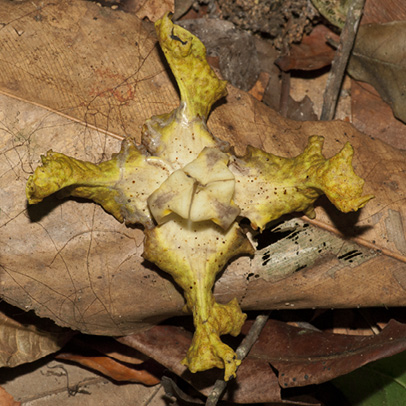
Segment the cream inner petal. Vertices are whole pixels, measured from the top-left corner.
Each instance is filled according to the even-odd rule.
[[[219,225],[224,229],[228,229],[232,223],[239,214],[240,210],[232,201],[235,188],[235,181],[233,173],[228,169],[229,156],[216,148],[205,148],[196,159],[183,168],[173,172],[163,184],[150,195],[148,202],[151,212],[158,224],[163,224],[172,212],[185,219],[197,222],[210,220]]]

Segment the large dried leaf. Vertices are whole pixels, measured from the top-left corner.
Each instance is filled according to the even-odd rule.
[[[120,149],[117,139],[123,134],[131,134],[139,140],[141,127],[146,118],[169,111],[179,103],[176,91],[155,48],[154,36],[133,16],[101,8],[89,2],[49,2],[38,8],[31,3],[4,2],[0,9],[1,22],[0,39],[5,46],[0,49],[1,129],[0,181],[1,223],[1,295],[8,302],[54,320],[60,325],[95,334],[125,335],[170,316],[181,313],[183,298],[171,281],[141,258],[143,238],[142,230],[124,226],[97,206],[73,200],[59,201],[51,197],[38,206],[27,209],[24,190],[27,177],[39,163],[38,156],[52,148],[76,158],[98,163]],[[405,212],[404,197],[406,190],[403,173],[406,169],[405,153],[357,132],[351,125],[339,122],[313,122],[299,123],[286,120],[242,91],[229,87],[228,100],[213,111],[208,124],[214,135],[235,145],[237,152],[243,154],[247,144],[286,157],[299,156],[311,135],[325,135],[324,154],[329,157],[338,152],[348,140],[355,147],[354,163],[357,174],[366,179],[365,194],[372,193],[377,197],[358,214],[342,216],[324,200],[316,208],[317,220],[295,220],[281,227],[285,234],[271,233],[279,241],[259,250],[253,259],[241,258],[231,264],[216,284],[215,298],[223,304],[236,297],[244,309],[300,307],[340,307],[386,305],[404,305],[406,239],[403,232]],[[105,38],[106,27],[114,27],[114,35]]]
[[[405,91],[406,83],[406,21],[394,21],[394,22],[383,24],[370,24],[361,26],[358,33],[348,68],[348,71],[355,79],[367,82],[374,86],[384,100],[391,105],[394,115],[399,119],[406,123]]]
[[[71,338],[76,333],[59,327],[49,320],[39,318],[32,313],[24,313],[19,309],[8,305],[3,302],[1,307],[0,316],[0,367],[14,367],[21,364],[28,363],[56,352],[62,348]]]
[[[383,2],[382,0],[369,0],[365,2],[361,24],[378,23],[385,23],[397,20],[404,20],[406,15],[406,5],[403,1],[395,0],[388,0]],[[317,7],[320,13],[329,21],[338,27],[343,27],[349,7],[351,3],[347,0],[312,0],[313,4]]]
[[[275,320],[269,320],[250,352],[239,368],[236,380],[232,381],[223,398],[238,403],[276,402],[281,397],[280,388],[285,388],[318,384],[348,373],[372,361],[399,353],[406,349],[405,325],[392,320],[382,332],[375,336],[355,336],[327,333],[295,327]],[[179,362],[189,345],[191,338],[190,333],[181,328],[173,326],[157,326],[147,331],[118,339],[118,341],[151,356],[163,365],[187,381],[204,394],[209,394],[218,373],[214,370],[194,375],[190,374]],[[242,329],[245,334],[249,331],[252,322],[247,322]],[[164,339],[167,345],[160,345]]]
[[[405,337],[406,325],[392,320],[378,335],[362,336],[356,336],[326,333],[294,327],[275,321],[270,321],[251,351],[250,356],[256,359],[265,360],[278,370],[278,379],[281,387],[295,387],[321,383],[350,372],[372,361],[399,353],[406,349],[406,342]]]
[[[1,89],[21,99],[42,105],[94,127],[110,131],[121,138],[127,134],[140,135],[140,125],[160,109],[164,112],[169,110],[167,102],[154,97],[155,91],[176,95],[171,83],[163,81],[166,76],[157,53],[155,32],[152,25],[147,25],[134,16],[83,1],[60,1],[56,3],[46,1],[38,5],[1,0],[1,12],[2,66],[0,76]],[[177,104],[173,98],[173,108]]]
[[[154,327],[146,331],[130,336],[120,338],[117,340],[150,356],[170,370],[180,376],[202,393],[207,396],[211,393],[214,382],[222,377],[221,371],[214,369],[204,372],[193,374],[180,363],[190,345],[192,338],[191,333],[179,327],[162,325]],[[247,357],[239,367],[236,379],[231,381],[222,399],[240,403],[277,402],[281,401],[281,392],[277,377],[267,363],[259,363]],[[161,345],[164,339],[165,345]]]
[[[406,19],[406,3],[402,1],[396,0],[387,0],[383,2],[382,0],[368,0],[365,4],[363,12],[363,16],[361,22],[362,24],[375,23],[382,23],[391,22],[396,20],[400,21]]]
[[[353,125],[359,130],[383,141],[397,148],[406,150],[406,127],[403,122],[395,118],[391,109],[390,105],[384,102],[377,91],[368,83],[352,80],[351,85],[351,113]],[[371,120],[371,112],[373,112],[374,120]]]

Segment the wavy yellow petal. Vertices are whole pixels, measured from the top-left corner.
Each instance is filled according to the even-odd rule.
[[[347,142],[342,150],[335,156],[325,161],[322,165],[313,167],[313,172],[310,176],[313,183],[309,182],[312,187],[322,189],[328,198],[340,211],[345,212],[355,211],[364,206],[373,197],[372,195],[362,196],[364,180],[356,175],[352,167],[353,147]]]
[[[246,316],[241,311],[235,299],[226,305],[217,304],[213,298],[212,289],[217,274],[231,258],[241,254],[253,254],[252,246],[235,222],[227,232],[210,222],[191,223],[179,217],[146,232],[144,255],[146,259],[156,264],[159,268],[172,275],[175,281],[184,291],[187,307],[193,314],[196,331],[192,344],[183,362],[193,372],[205,370],[215,367],[225,368],[225,380],[235,375],[235,371],[239,363],[233,350],[220,341],[219,335],[228,334],[238,335]]]
[[[186,104],[186,116],[191,120],[197,117],[207,118],[211,108],[212,104],[222,97],[226,95],[226,88],[227,82],[218,79],[218,78],[206,60],[206,48],[200,40],[188,31],[173,23],[167,13],[162,19],[158,20],[155,24],[159,42],[176,80],[180,90],[182,102]]]
[[[172,163],[175,169],[179,169],[196,158],[199,153],[206,147],[214,147],[219,145],[220,141],[214,138],[209,132],[206,125],[206,121],[213,103],[222,97],[226,95],[226,81],[219,80],[214,72],[206,61],[206,49],[199,39],[181,27],[174,24],[166,14],[162,19],[156,22],[155,26],[160,44],[173,73],[180,90],[181,98],[180,106],[171,113],[152,117],[144,124],[142,141],[150,153],[157,155]]]
[[[324,193],[338,209],[345,211],[356,210],[364,206],[373,196],[362,196],[363,185],[364,181],[355,174],[351,164],[353,152],[351,147],[348,143],[341,152],[332,158],[327,160],[322,154],[323,137],[311,136],[304,152],[295,158],[282,158],[255,148],[249,147],[245,156],[235,159],[230,166],[236,180],[234,200],[241,210],[241,215],[249,219],[253,227],[262,229],[271,221],[276,219],[285,214],[295,212],[303,212],[311,217],[315,216],[313,205],[318,197]]]
[[[165,162],[157,158],[144,156],[130,140],[124,140],[120,153],[114,155],[111,160],[97,164],[76,159],[60,153],[49,151],[47,155],[42,157],[42,166],[38,167],[27,181],[26,190],[27,197],[30,204],[38,203],[48,196],[58,191],[64,196],[75,196],[90,199],[99,204],[107,211],[114,215],[120,222],[125,221],[129,223],[141,223],[148,227],[153,226],[153,221],[151,217],[147,203],[147,198],[170,174],[171,169]]]

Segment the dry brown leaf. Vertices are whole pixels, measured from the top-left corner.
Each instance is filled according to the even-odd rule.
[[[39,318],[31,313],[26,313],[3,302],[1,305],[0,318],[0,367],[14,367],[21,364],[28,363],[56,352],[62,348],[70,339],[75,333],[69,330],[60,328],[49,320]]]
[[[250,94],[255,98],[260,101],[262,101],[264,94],[266,88],[269,81],[269,74],[265,72],[261,72],[259,75],[258,79],[254,85],[249,91],[249,95]]]
[[[168,325],[155,326],[148,331],[125,337],[120,337],[118,341],[150,356],[176,374],[181,377],[206,396],[210,394],[215,381],[222,378],[222,371],[216,369],[192,374],[180,361],[190,345],[192,335],[182,328]],[[281,402],[281,393],[277,377],[267,363],[259,363],[252,359],[246,359],[239,367],[236,380],[231,380],[222,399],[240,403]],[[166,345],[162,345],[163,340]]]
[[[176,91],[156,50],[154,34],[132,15],[101,9],[92,3],[79,1],[44,2],[38,9],[32,2],[18,4],[2,0],[0,10],[0,40],[4,45],[0,50],[0,132],[0,192],[1,296],[10,303],[53,319],[59,324],[93,334],[125,335],[181,312],[184,300],[167,276],[141,259],[143,236],[142,230],[121,225],[97,205],[75,200],[60,201],[52,197],[40,205],[27,209],[24,190],[26,180],[39,161],[39,155],[51,148],[78,158],[99,162],[119,150],[118,138],[125,134],[140,137],[140,128],[147,117],[172,110],[178,103]],[[277,243],[263,245],[253,260],[241,257],[229,266],[215,286],[216,299],[224,303],[236,296],[244,309],[323,307],[386,306],[405,306],[406,271],[406,240],[404,235],[406,154],[360,133],[344,122],[297,122],[286,120],[242,91],[229,87],[228,100],[213,111],[208,123],[213,134],[232,143],[241,154],[248,143],[282,156],[295,156],[303,149],[309,135],[325,135],[325,156],[338,152],[347,140],[355,147],[354,161],[357,173],[366,179],[365,194],[372,193],[377,197],[358,214],[341,215],[325,201],[320,201],[317,220],[297,219],[280,227],[284,233],[268,233]],[[105,36],[106,27],[114,27],[114,35]]]
[[[151,21],[155,22],[160,18],[167,12],[174,12],[175,7],[174,3],[176,2],[173,0],[141,0],[143,1],[135,0],[126,1],[124,6],[125,10],[134,14],[140,19],[148,18]]]
[[[393,21],[398,20],[406,20],[406,4],[404,1],[394,0],[369,0],[366,1],[361,22],[361,24],[376,23],[384,23]]]
[[[289,96],[287,104],[287,117],[293,120],[300,121],[318,120],[317,114],[314,111],[313,107],[314,107],[313,101],[306,95],[303,99],[299,101],[295,101],[292,97]]]
[[[394,117],[390,106],[384,102],[376,90],[368,83],[351,80],[351,105],[352,123],[357,129],[374,137],[378,138],[394,147],[401,149],[406,150],[406,125],[402,122]],[[370,120],[373,115],[374,120]]]
[[[136,365],[141,364],[149,358],[138,351],[127,346],[121,345],[111,337],[99,336],[77,336],[68,344],[80,348],[82,352],[85,352],[94,350],[106,356],[127,364],[132,364]]]
[[[383,102],[376,90],[369,84],[352,80],[351,91],[351,99],[352,123],[361,131],[384,141],[395,147],[402,149],[406,149],[406,129],[405,125],[394,117],[390,107],[387,103]],[[365,5],[361,24],[380,23],[388,23],[394,21],[401,21],[406,19],[406,3],[396,0],[390,0],[383,2],[380,0],[368,0]],[[373,122],[370,120],[372,114],[374,118]]]
[[[320,24],[315,27],[309,35],[305,35],[300,43],[301,44],[293,44],[288,54],[281,57],[275,62],[283,71],[298,70],[316,70],[330,65],[334,57],[335,51],[332,46],[328,45],[327,40],[329,38],[338,41],[338,35],[325,26]]]
[[[329,333],[291,326],[277,320],[268,320],[257,341],[239,368],[236,379],[230,382],[223,399],[241,403],[281,402],[281,388],[303,386],[322,383],[352,371],[372,361],[402,352],[406,347],[405,333],[406,325],[392,320],[380,334],[367,337]],[[202,373],[192,374],[179,362],[190,343],[191,335],[181,327],[162,325],[127,337],[120,337],[118,341],[153,357],[160,363],[187,381],[206,396],[211,393],[212,386],[218,376],[217,371],[213,370]],[[243,327],[243,334],[247,334],[253,322],[248,320]],[[162,347],[163,341],[168,344]]]
[[[282,388],[303,386],[325,382],[334,378],[348,373],[370,362],[405,351],[406,346],[405,334],[406,326],[392,319],[379,335],[360,336],[326,333],[293,327],[277,321],[270,320],[250,353],[251,358],[268,362],[278,371],[278,379]]]
[[[14,397],[7,392],[1,387],[0,388],[0,404],[3,406],[20,406],[21,404],[21,402],[17,402],[12,398]]]
[[[362,25],[359,29],[347,70],[353,78],[366,82],[374,86],[381,96],[383,100],[391,105],[394,115],[399,119],[406,123],[405,95],[404,91],[406,84],[405,80],[406,68],[406,21],[392,21],[394,22],[383,24],[372,24]]]
[[[59,359],[73,362],[97,371],[119,382],[135,382],[150,386],[158,384],[161,380],[142,367],[141,364],[139,368],[133,367],[128,367],[121,363],[107,356],[93,356],[74,354],[62,352],[55,357]]]

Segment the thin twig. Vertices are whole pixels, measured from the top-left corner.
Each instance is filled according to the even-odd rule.
[[[348,62],[351,51],[353,47],[359,24],[361,18],[365,0],[352,0],[347,13],[346,21],[340,36],[340,41],[333,60],[331,70],[328,78],[324,95],[322,111],[320,120],[324,121],[333,119],[335,114],[336,107],[342,84],[344,75]]]
[[[280,96],[279,113],[284,117],[288,117],[288,113],[290,92],[291,75],[290,72],[286,72],[282,70],[281,75],[281,92]],[[285,28],[282,43],[282,55],[289,55],[290,49],[288,42],[287,32],[291,27],[292,23],[292,19],[289,19]]]
[[[289,72],[286,72],[282,71],[281,76],[281,92],[280,99],[279,112],[283,117],[287,117],[288,113],[290,90],[290,80],[291,76]]]
[[[237,348],[236,353],[238,359],[243,360],[248,354],[250,350],[254,344],[257,340],[269,317],[269,312],[268,314],[262,315],[257,316],[255,321],[247,335],[243,340],[239,347]],[[227,382],[223,380],[217,380],[210,394],[207,399],[206,406],[216,406],[222,395],[227,386]]]

